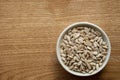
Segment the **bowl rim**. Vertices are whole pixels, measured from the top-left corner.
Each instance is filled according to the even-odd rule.
[[[102,27],[101,29],[98,25],[88,22],[77,22],[72,24],[71,24],[66,27],[60,34],[57,41],[56,48],[56,52],[58,61],[65,70],[70,73],[77,76],[89,76],[94,75],[101,71],[107,64],[109,60],[111,52],[111,44],[109,39],[107,35],[102,29]],[[65,64],[64,66],[63,60],[62,62],[60,54],[59,48],[60,50],[59,45],[63,35],[71,28],[75,27],[75,26],[79,25],[89,25],[95,28],[96,28],[101,31],[102,35],[103,33],[105,37],[107,42],[108,47],[108,51],[106,57],[106,59],[103,64],[99,69],[95,71],[91,74],[85,73],[85,74],[73,71],[69,69],[68,68]]]

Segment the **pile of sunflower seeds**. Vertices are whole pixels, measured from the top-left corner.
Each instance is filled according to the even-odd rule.
[[[77,27],[69,30],[68,31],[63,37],[62,41],[60,45],[60,52],[61,58],[64,64],[71,70],[76,72],[85,73],[93,73],[94,71],[99,69],[102,65],[106,58],[106,54],[107,54],[108,47],[105,41],[104,41],[102,36],[100,32],[91,28],[85,27]]]

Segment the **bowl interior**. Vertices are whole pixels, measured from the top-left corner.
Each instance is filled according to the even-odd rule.
[[[108,37],[104,31],[98,26],[94,24],[86,22],[77,22],[79,23],[75,23],[70,25],[66,28],[64,30],[60,35],[58,39],[57,45],[56,48],[58,60],[64,69],[70,73],[78,76],[88,76],[93,75],[97,73],[104,68],[108,61],[110,56],[111,48],[110,42]],[[70,70],[69,69],[66,65],[65,66],[61,59],[60,52],[60,44],[64,36],[67,32],[69,30],[73,28],[75,28],[76,27],[89,27],[98,31],[101,33],[104,41],[107,42],[108,47],[108,51],[106,57],[106,59],[101,67],[97,70],[90,74],[89,73],[85,73],[85,74],[77,72]]]

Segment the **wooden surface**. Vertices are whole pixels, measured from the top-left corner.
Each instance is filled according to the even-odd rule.
[[[0,0],[0,80],[120,80],[120,0]],[[63,69],[58,62],[56,55],[56,42],[59,35],[67,25],[68,25],[75,22],[79,22],[81,21],[85,21],[94,23],[98,25],[107,33],[109,37],[111,42],[112,48],[111,56],[108,65],[101,72],[93,76],[89,77],[80,77],[74,76],[70,74]]]

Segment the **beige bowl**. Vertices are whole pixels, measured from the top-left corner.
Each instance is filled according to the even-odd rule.
[[[92,23],[86,22],[76,22],[78,23],[74,23],[68,26],[67,25],[67,29],[66,27],[60,35],[57,42],[56,49],[57,57],[59,62],[64,69],[68,72],[74,75],[81,76],[90,76],[95,74],[101,71],[106,65],[107,64],[110,57],[111,49],[111,45],[108,37],[106,33],[98,26]],[[60,44],[62,40],[64,35],[68,30],[72,28],[77,27],[77,26],[82,27],[86,26],[84,27],[90,27],[102,33],[102,38],[103,36],[104,41],[106,41],[108,46],[108,50],[105,61],[104,62],[102,66],[97,70],[90,74],[88,73],[82,74],[84,73],[76,72],[71,70],[65,65],[61,59],[60,52]]]

